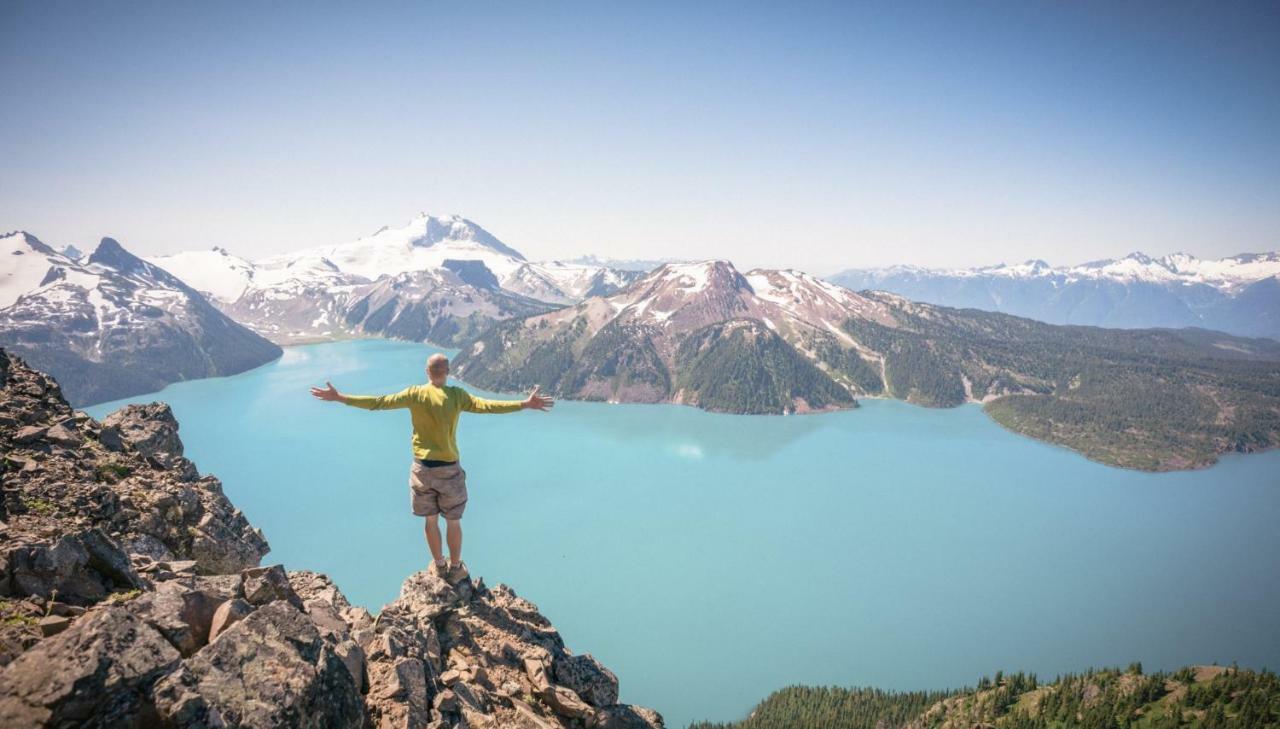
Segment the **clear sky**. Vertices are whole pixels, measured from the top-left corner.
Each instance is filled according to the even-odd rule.
[[[444,3],[365,4],[1,2],[0,7],[0,229],[26,229],[50,243],[90,246],[107,234],[146,254],[220,245],[248,257],[350,240],[424,211],[468,216],[529,257],[725,257],[743,266],[791,266],[825,274],[844,267],[893,264],[974,265],[1033,258],[1068,264],[1140,250],[1214,256],[1280,248],[1280,3],[890,2],[872,4]]]

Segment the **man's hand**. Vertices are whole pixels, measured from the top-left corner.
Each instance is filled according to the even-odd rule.
[[[539,387],[535,385],[526,400],[522,402],[522,408],[527,409],[533,409],[545,411],[549,410],[554,406],[555,402],[553,398],[549,396],[544,396],[539,394]]]
[[[318,399],[326,401],[341,401],[343,396],[336,390],[330,382],[326,382],[326,388],[312,387],[310,391],[312,395]]]

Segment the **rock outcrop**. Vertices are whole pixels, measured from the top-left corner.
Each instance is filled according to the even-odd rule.
[[[619,729],[663,727],[661,716],[648,709],[618,703],[618,678],[588,654],[574,655],[538,608],[505,586],[486,587],[481,579],[450,584],[432,572],[418,572],[403,582],[400,597],[375,616],[350,602],[325,574],[258,565],[268,543],[224,497],[218,480],[201,474],[184,455],[173,413],[164,405],[129,406],[99,422],[68,407],[55,381],[0,350],[0,495],[0,726],[412,727],[593,727]]]

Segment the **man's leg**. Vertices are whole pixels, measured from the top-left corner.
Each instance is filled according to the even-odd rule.
[[[438,525],[438,515],[434,514],[425,518],[424,530],[429,549],[435,563],[440,567],[444,567],[445,563],[445,559],[442,553],[441,537]],[[450,545],[452,545],[452,536],[450,536]]]
[[[450,558],[451,567],[456,567],[461,561],[462,539],[462,531],[460,519],[450,519],[446,518],[446,527]],[[432,554],[438,554],[439,536],[437,531],[436,536],[436,550]]]

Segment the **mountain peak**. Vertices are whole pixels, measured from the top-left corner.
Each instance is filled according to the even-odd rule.
[[[129,252],[115,239],[108,237],[103,237],[95,251],[88,257],[88,263],[101,265],[127,274],[145,270],[146,263]]]
[[[695,294],[707,289],[728,290],[750,289],[749,285],[731,262],[721,259],[712,259],[694,262],[665,263],[643,278],[641,282],[648,281],[650,286],[661,286],[680,289],[682,294],[687,295]]]
[[[471,242],[522,261],[526,260],[522,254],[506,245],[480,226],[472,221],[455,214],[439,217],[421,213],[410,226],[422,226],[422,236],[410,242],[412,246],[430,247],[446,241],[464,241]]]
[[[35,236],[24,230],[16,230],[0,235],[0,239],[6,239],[16,237],[20,238],[26,246],[38,252],[46,254],[61,254],[50,246],[42,242]]]

